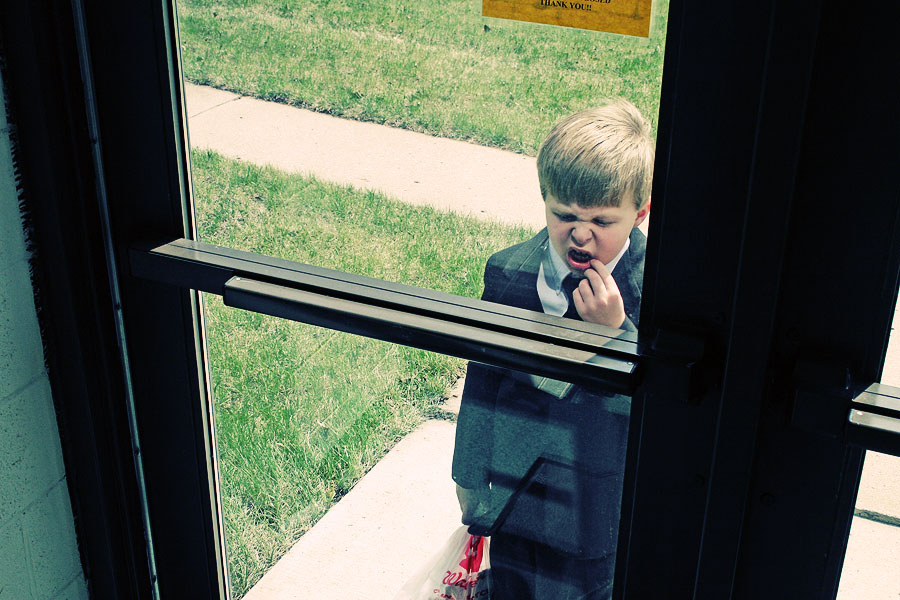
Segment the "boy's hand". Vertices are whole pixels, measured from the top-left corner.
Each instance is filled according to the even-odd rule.
[[[598,260],[591,260],[591,268],[584,271],[585,277],[573,293],[573,298],[576,310],[583,320],[589,322],[617,328],[621,326],[625,319],[624,303],[616,283],[606,266]]]

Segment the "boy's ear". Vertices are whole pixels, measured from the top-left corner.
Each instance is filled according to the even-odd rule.
[[[648,199],[644,205],[637,213],[634,225],[634,227],[638,227],[647,217],[649,213],[651,205],[651,199]]]

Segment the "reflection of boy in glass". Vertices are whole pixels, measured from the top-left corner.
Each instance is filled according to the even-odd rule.
[[[630,401],[626,397],[591,393],[570,384],[470,362],[458,422],[453,470],[465,524],[490,525],[518,488],[512,510],[491,540],[492,571],[497,600],[607,598],[611,592]],[[541,191],[546,205],[547,227],[530,240],[498,252],[487,261],[484,300],[634,331],[639,320],[645,237],[637,228],[648,215],[654,150],[649,125],[632,104],[618,101],[565,118],[553,128],[541,146],[537,161]],[[541,459],[550,459],[525,486],[526,474]]]

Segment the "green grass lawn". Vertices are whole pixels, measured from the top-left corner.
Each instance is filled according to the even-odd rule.
[[[462,360],[225,307],[218,296],[206,296],[206,317],[229,564],[234,596],[242,596],[312,524],[399,440],[435,411],[464,367]],[[533,232],[405,204],[377,194],[229,160],[210,152],[193,153],[193,172],[200,236],[206,242],[472,297],[480,296],[484,263],[491,253],[531,236]]]
[[[190,80],[269,100],[288,103],[344,117],[380,123],[505,148],[532,155],[553,122],[570,113],[597,104],[602,98],[622,96],[636,104],[654,123],[657,116],[668,0],[657,0],[650,40],[480,17],[479,0],[421,0],[417,2],[386,2],[382,0],[181,0],[178,5],[185,77]]]

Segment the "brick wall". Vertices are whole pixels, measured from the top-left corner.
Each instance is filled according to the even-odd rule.
[[[13,178],[9,134],[4,107],[0,104],[0,600],[51,599],[79,599],[88,597],[78,552],[57,427],[48,380],[43,363],[43,353],[29,275],[27,255]]]

